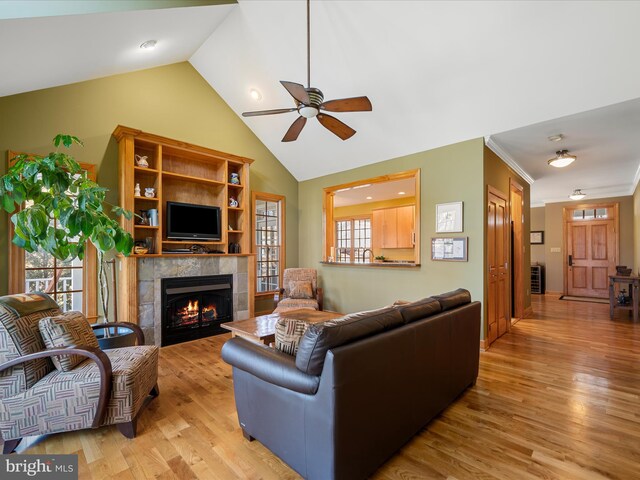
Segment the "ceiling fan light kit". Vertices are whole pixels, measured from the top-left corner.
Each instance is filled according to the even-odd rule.
[[[549,165],[557,168],[561,168],[565,167],[569,165],[575,161],[577,157],[568,153],[568,150],[560,150],[556,152],[556,157],[553,158],[547,161]]]
[[[573,193],[568,197],[572,200],[580,200],[587,196],[584,193],[580,190],[582,189],[574,189]]]
[[[310,76],[310,0],[307,0],[307,87],[297,83],[285,81],[280,82],[293,98],[296,104],[294,108],[277,109],[247,112],[243,112],[241,116],[248,117],[286,113],[297,111],[300,116],[292,124],[281,141],[288,142],[295,141],[306,124],[307,119],[316,117],[320,124],[340,138],[346,140],[354,135],[356,131],[333,116],[321,112],[321,110],[335,112],[349,112],[372,111],[372,104],[366,96],[332,100],[324,102],[324,96],[321,90],[311,87]]]

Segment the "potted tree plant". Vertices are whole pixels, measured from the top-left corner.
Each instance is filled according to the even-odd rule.
[[[96,247],[98,258],[100,293],[104,314],[104,321],[108,322],[109,290],[105,268],[104,254],[114,250],[125,255],[129,254],[134,244],[133,239],[109,213],[131,219],[132,213],[105,201],[107,190],[89,178],[72,156],[58,149],[61,145],[69,149],[73,144],[82,145],[81,141],[75,136],[60,134],[52,140],[57,150],[45,156],[18,155],[6,175],[0,178],[0,200],[3,208],[10,214],[14,229],[13,243],[29,252],[44,251],[61,261],[84,257],[88,241]],[[116,346],[105,340],[118,336],[116,328],[103,329],[103,341],[98,334],[102,349]]]

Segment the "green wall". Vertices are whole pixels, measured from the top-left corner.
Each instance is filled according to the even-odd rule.
[[[117,143],[110,135],[118,124],[234,154],[255,159],[251,169],[251,189],[286,195],[287,239],[287,266],[296,266],[298,259],[298,185],[296,180],[258,139],[188,62],[177,64],[6,97],[0,98],[0,175],[6,172],[7,149],[46,155],[51,149],[51,139],[58,133],[71,133],[85,141],[85,148],[74,148],[72,152],[79,162],[98,164],[98,182],[111,190],[110,201],[117,202]],[[0,216],[0,294],[7,293],[7,218],[3,212]]]
[[[547,242],[545,228],[545,206],[540,207],[532,207],[530,210],[531,221],[530,226],[531,231],[543,231],[545,236],[545,243]],[[531,253],[531,264],[533,265],[537,263],[544,266],[546,262],[545,244],[540,245],[535,243],[534,245],[530,245]]]
[[[474,300],[483,299],[483,164],[483,139],[477,139],[386,161],[299,183],[299,266],[318,268],[321,284],[325,292],[325,308],[347,313],[384,306],[398,299],[414,300],[460,287],[469,289]],[[320,263],[322,256],[322,212],[323,188],[340,184],[403,171],[421,168],[421,267],[414,268],[369,267],[326,265]],[[430,259],[431,238],[435,236],[435,204],[453,201],[464,201],[464,233],[455,236],[469,236],[469,262],[435,262]]]

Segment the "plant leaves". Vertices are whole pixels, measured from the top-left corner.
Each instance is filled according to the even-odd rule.
[[[8,194],[6,192],[3,196],[3,208],[4,208],[6,212],[10,214],[14,212],[15,208],[15,204],[12,197]]]

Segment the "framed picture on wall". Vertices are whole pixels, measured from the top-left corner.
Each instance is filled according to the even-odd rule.
[[[436,233],[444,233],[463,232],[463,202],[454,202],[438,204],[436,206]]]
[[[544,231],[531,231],[530,234],[530,244],[534,245],[538,244],[540,245],[544,244]]]
[[[432,238],[431,259],[437,261],[468,261],[468,237],[434,237]]]

